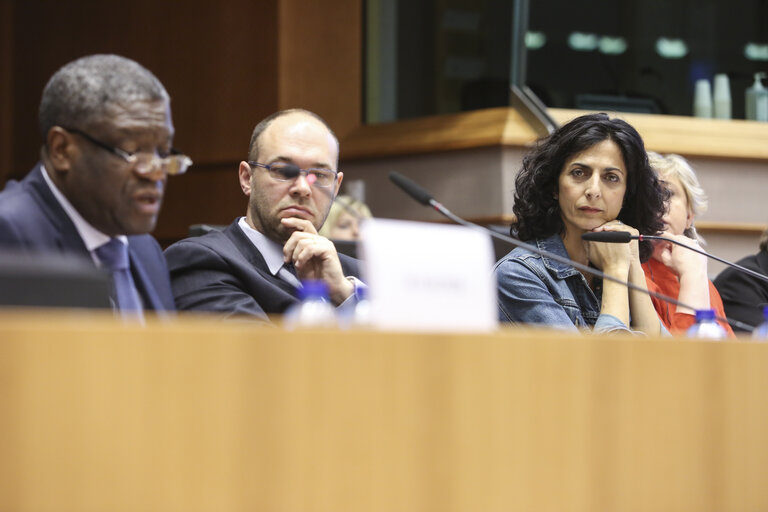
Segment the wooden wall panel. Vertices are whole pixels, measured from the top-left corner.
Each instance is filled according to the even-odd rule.
[[[275,0],[230,0],[216,4],[199,0],[187,2],[154,2],[150,0],[138,0],[128,9],[121,3],[80,0],[71,2],[57,2],[42,0],[17,1],[14,15],[15,35],[14,101],[19,107],[14,122],[17,132],[18,155],[14,172],[23,175],[36,160],[38,145],[36,111],[44,83],[58,67],[82,55],[104,52],[121,54],[139,61],[159,77],[170,93],[177,132],[176,145],[188,152],[199,163],[211,163],[241,157],[248,145],[248,134],[255,120],[271,112],[277,101],[276,69],[277,9]]]
[[[197,167],[185,175],[169,179],[161,219],[153,234],[164,248],[185,235],[192,224],[209,224],[228,225],[237,217],[245,214],[248,199],[241,191],[238,180],[238,162],[234,163],[214,164]]]
[[[95,53],[117,53],[137,60],[155,73],[170,92],[176,132],[175,145],[196,161],[188,177],[170,179],[166,202],[155,234],[166,240],[185,236],[188,225],[204,219],[209,222],[232,221],[233,211],[243,215],[246,206],[236,180],[237,163],[245,157],[252,129],[261,118],[281,108],[300,106],[316,111],[328,119],[341,136],[358,126],[361,112],[361,33],[359,0],[320,2],[309,0],[223,0],[217,3],[200,0],[156,2],[152,0],[136,0],[130,4],[97,0],[3,0],[0,42],[4,88],[0,100],[4,109],[0,130],[0,187],[9,178],[22,178],[38,159],[40,140],[37,127],[37,110],[42,88],[58,67],[80,56]],[[5,106],[14,108],[6,115]]]
[[[281,0],[280,5],[280,57],[279,102],[280,108],[303,107],[314,111],[325,118],[341,139],[362,123],[362,2],[358,0],[333,0],[320,2],[309,0]]]
[[[13,129],[12,125],[13,99],[11,86],[13,77],[12,72],[13,53],[12,48],[13,43],[12,30],[13,26],[12,21],[13,3],[6,1],[0,1],[0,186],[4,182],[13,162]]]

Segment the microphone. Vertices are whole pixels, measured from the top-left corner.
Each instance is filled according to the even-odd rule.
[[[425,206],[432,206],[435,201],[431,195],[424,189],[409,179],[397,172],[391,171],[389,175],[390,180],[419,203]]]
[[[467,221],[456,215],[437,201],[424,189],[409,179],[392,170],[389,174],[389,179],[410,196],[425,206],[431,206],[450,220],[458,224],[475,229],[479,229],[490,234],[491,236],[534,253],[571,266],[577,269],[594,275],[604,280],[615,282],[633,290],[642,292],[672,304],[694,310],[695,308],[666,295],[648,290],[634,284],[605,274],[601,271],[588,266],[539,248],[510,236],[499,233],[474,223]],[[729,320],[723,317],[717,316],[716,319],[739,327],[745,330],[753,331],[754,327],[735,320]],[[602,234],[608,232],[586,233],[589,234]]]
[[[601,232],[587,232],[582,235],[582,239],[586,241],[590,241],[612,243],[629,243],[633,238],[638,239],[642,239],[642,237],[633,237],[630,233],[622,231],[603,231]]]
[[[632,235],[626,232],[603,231],[601,232],[587,232],[582,235],[582,240],[589,241],[611,243],[629,243],[632,239],[641,241],[648,240],[657,240],[664,241],[675,244],[718,261],[758,279],[768,282],[768,276],[757,272],[704,251],[673,239],[661,236],[643,235]]]

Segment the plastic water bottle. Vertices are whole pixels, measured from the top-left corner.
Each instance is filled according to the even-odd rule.
[[[726,331],[719,325],[715,319],[715,311],[712,309],[706,309],[704,310],[696,310],[695,317],[695,323],[688,329],[687,334],[688,337],[697,338],[718,339],[722,339],[726,338]]]
[[[732,103],[730,89],[729,78],[727,74],[721,73],[715,75],[714,80],[713,107],[714,118],[723,119],[731,119],[732,115]]]
[[[371,309],[370,302],[367,298],[368,289],[364,286],[357,286],[355,290],[355,302],[354,306],[346,307],[346,305],[341,307],[337,310],[337,316],[339,327],[343,329],[358,328],[367,328],[371,326]]]
[[[298,292],[300,302],[288,308],[284,316],[284,325],[286,329],[307,328],[329,328],[337,326],[335,310],[329,300],[328,285],[323,281],[310,281],[302,281],[302,285]]]
[[[752,339],[759,340],[768,341],[768,305],[763,307],[763,322],[754,329],[752,335]]]
[[[371,326],[371,307],[370,302],[367,297],[368,296],[368,292],[367,288],[361,286],[356,289],[356,293],[358,302],[355,307],[353,318],[353,325],[356,327],[366,328]]]

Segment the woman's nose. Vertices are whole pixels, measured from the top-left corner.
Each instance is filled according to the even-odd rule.
[[[587,188],[586,189],[586,195],[591,198],[595,198],[600,197],[601,194],[599,176],[595,174],[586,184]]]

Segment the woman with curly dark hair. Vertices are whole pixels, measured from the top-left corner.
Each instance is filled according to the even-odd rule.
[[[661,232],[667,194],[649,164],[642,138],[632,126],[619,119],[611,119],[605,114],[591,114],[576,118],[541,140],[525,158],[516,180],[513,211],[517,217],[511,231],[518,237],[541,249],[602,270],[607,275],[647,288],[641,263],[649,258],[652,249],[646,242],[625,244],[586,242],[581,239],[582,234],[591,231],[626,231],[634,234],[656,235]],[[625,331],[632,329],[654,335],[660,332],[661,324],[648,295],[608,280],[602,281],[569,265],[557,262],[522,248],[516,248],[495,265],[501,321],[546,325],[562,328],[592,328],[596,332]]]

